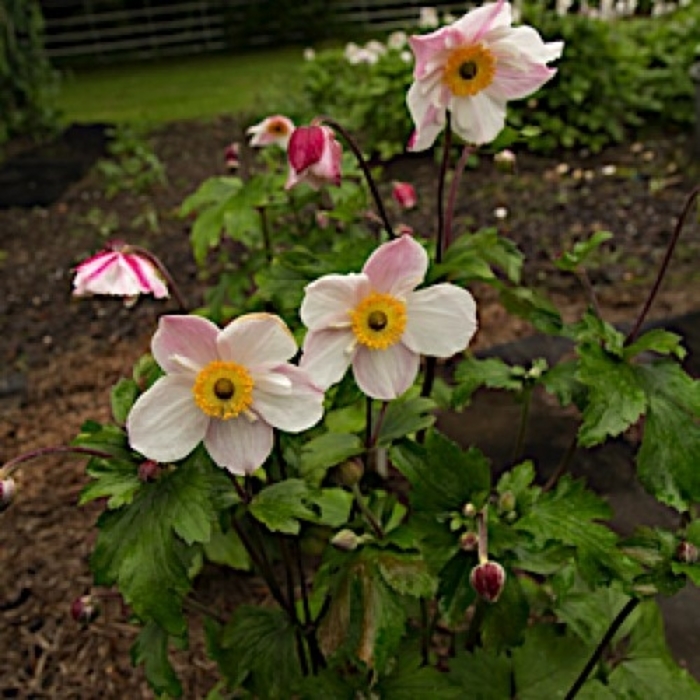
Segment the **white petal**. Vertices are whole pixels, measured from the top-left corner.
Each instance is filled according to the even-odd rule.
[[[216,347],[216,339],[219,333],[219,328],[209,320],[196,316],[180,315],[169,315],[160,318],[158,328],[152,340],[151,348],[156,361],[165,372],[182,373],[188,367],[192,371],[197,371],[218,358]]]
[[[299,432],[307,429],[319,422],[323,414],[323,393],[317,386],[313,384],[307,372],[297,367],[287,364],[279,367],[268,375],[276,375],[287,380],[291,387],[285,392],[264,390],[265,382],[257,382],[253,390],[253,410],[272,426],[288,432]]]
[[[508,58],[526,61],[532,63],[547,63],[557,59],[561,56],[564,46],[563,42],[544,42],[539,34],[534,28],[527,26],[520,26],[514,28],[500,29],[488,35],[488,48],[496,54],[497,59]]]
[[[477,329],[476,306],[474,299],[468,291],[449,283],[445,283],[412,293],[407,299],[407,324],[401,341],[409,348],[419,354],[444,358],[450,357],[466,348]]]
[[[197,407],[194,400],[191,377],[171,375],[159,379],[154,385],[137,400],[129,414],[126,427],[131,447],[148,458],[160,462],[177,461],[187,456],[204,437],[210,418]]]
[[[512,22],[510,3],[499,2],[486,4],[469,12],[451,26],[458,30],[466,43],[477,43],[489,32],[504,27],[509,27]]]
[[[505,125],[506,108],[505,102],[491,97],[487,89],[472,97],[463,98],[455,97],[451,100],[450,108],[453,115],[453,129],[466,142],[479,145],[493,141]]]
[[[414,82],[408,92],[406,100],[413,121],[415,125],[415,134],[410,143],[409,150],[415,152],[423,151],[431,147],[445,126],[445,108],[440,109],[435,106],[435,101],[440,100],[441,88],[438,86],[433,89],[426,90],[424,85],[420,82]]]
[[[323,277],[306,286],[305,294],[300,311],[300,316],[305,326],[312,330],[341,325],[348,325],[350,321],[349,313],[370,291],[369,279],[363,274],[352,273],[347,275],[331,274]]]
[[[216,464],[237,475],[251,474],[262,465],[272,450],[273,444],[273,429],[261,419],[251,421],[247,416],[241,416],[227,420],[212,419],[204,441],[205,447]]]
[[[300,367],[306,371],[317,386],[324,390],[341,380],[352,360],[356,347],[356,341],[352,330],[328,330],[308,331],[304,341]]]
[[[411,387],[417,375],[419,367],[419,355],[399,342],[385,350],[371,350],[364,346],[359,346],[353,363],[353,371],[355,379],[360,389],[369,397],[382,400],[393,400],[402,394]]]
[[[295,340],[285,323],[277,316],[265,313],[251,313],[237,318],[222,330],[217,339],[218,353],[222,360],[234,362],[249,368],[270,363],[279,364],[285,362],[295,355],[298,348]]]

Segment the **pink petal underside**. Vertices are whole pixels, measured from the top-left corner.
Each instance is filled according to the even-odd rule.
[[[318,178],[324,182],[339,186],[341,181],[341,171],[342,149],[340,145],[333,136],[331,130],[323,126],[325,138],[324,148],[320,160],[310,167],[311,173],[314,177]]]
[[[429,34],[412,36],[408,40],[415,57],[414,76],[415,80],[421,80],[436,69],[442,63],[441,59],[444,53],[449,47],[454,40],[454,30],[448,26],[437,30]]]
[[[459,136],[467,142],[477,145],[485,144],[493,141],[505,125],[506,106],[504,101],[492,97],[487,89],[468,99],[460,98],[453,98],[450,103],[450,109],[453,115],[453,129]]]
[[[556,60],[561,56],[564,46],[563,42],[544,42],[538,31],[529,26],[500,28],[490,32],[487,41],[488,48],[493,51],[499,61],[510,60],[516,63],[522,60],[528,63],[546,63]]]
[[[556,74],[556,69],[549,68],[545,65],[522,62],[516,66],[500,63],[492,84],[488,88],[488,93],[499,100],[509,100],[527,97],[536,91]]]
[[[76,284],[89,281],[106,269],[110,265],[114,263],[120,254],[113,251],[102,251],[97,254],[80,263],[76,269]]]
[[[468,13],[452,25],[461,35],[465,44],[479,43],[488,32],[504,27],[508,27],[512,24],[511,5],[503,0],[499,0],[494,3],[489,3],[473,10]]]
[[[311,380],[307,372],[287,363],[276,368],[270,374],[280,376],[290,382],[290,386],[284,387],[280,384],[257,382],[253,390],[253,410],[272,426],[288,432],[296,433],[307,429],[319,422],[323,414],[323,393]]]
[[[298,173],[308,168],[319,161],[322,157],[326,138],[322,127],[318,126],[314,126],[306,127],[302,126],[295,129],[290,139],[288,146],[288,159],[290,164],[294,169]]]
[[[407,148],[412,152],[419,152],[430,148],[445,126],[445,109],[438,109],[433,102],[438,99],[441,89],[438,84],[436,91],[426,93],[420,83],[413,83],[407,94],[407,104],[416,128]]]
[[[234,362],[250,368],[258,365],[277,364],[285,362],[295,355],[298,349],[297,344],[287,326],[278,316],[266,313],[251,313],[237,318],[222,330],[217,339],[218,354],[222,360]]]
[[[127,427],[128,439],[132,448],[150,459],[165,463],[179,460],[187,456],[205,436],[209,419],[197,406],[193,398],[191,378],[180,375],[170,375],[159,379],[154,385],[137,400],[128,416]]]
[[[300,365],[309,375],[314,384],[323,390],[340,381],[343,377],[353,358],[356,348],[356,340],[351,328],[342,330],[310,330],[305,337]]]
[[[315,330],[330,326],[349,325],[350,321],[349,313],[359,302],[363,298],[369,294],[371,289],[369,279],[365,274],[352,273],[345,275],[333,274],[322,277],[305,287],[305,295],[300,310],[300,316],[302,321],[307,328]]]
[[[183,371],[183,363],[178,358],[184,359],[195,371],[218,359],[216,344],[216,339],[220,331],[218,327],[210,321],[201,317],[189,315],[169,315],[161,317],[158,328],[153,338],[151,346],[153,355],[157,363],[167,372],[179,373]]]
[[[373,289],[379,292],[387,293],[401,298],[411,291],[423,281],[428,268],[428,257],[424,248],[409,235],[404,235],[399,238],[383,244],[374,251],[363,267],[363,271],[369,278]]]
[[[216,464],[234,474],[241,476],[252,473],[265,462],[273,448],[273,429],[264,421],[259,419],[252,421],[243,414],[238,417],[223,421],[216,419],[211,420],[204,441],[205,447]]]
[[[384,350],[371,350],[364,346],[359,346],[352,364],[355,379],[360,389],[369,397],[381,400],[393,400],[405,392],[413,383],[418,373],[420,357],[400,342]]]
[[[130,268],[139,281],[142,293],[152,293],[155,298],[163,298],[169,295],[167,287],[162,281],[151,262],[138,255],[127,254],[123,256],[124,261]]]
[[[407,324],[401,341],[413,351],[423,355],[447,358],[465,349],[476,331],[477,326],[475,301],[468,291],[448,283],[443,283],[410,294],[407,299]]]

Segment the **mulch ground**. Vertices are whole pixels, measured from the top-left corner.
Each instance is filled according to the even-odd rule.
[[[147,348],[158,314],[175,310],[173,303],[142,300],[130,310],[114,299],[71,299],[71,268],[110,238],[121,238],[152,248],[173,272],[193,307],[202,301],[202,291],[189,250],[188,222],[176,216],[179,203],[207,176],[224,173],[223,148],[232,140],[242,138],[242,129],[232,120],[224,118],[212,122],[173,124],[153,134],[153,145],[167,172],[167,183],[146,195],[123,193],[107,199],[101,177],[93,170],[49,207],[0,210],[0,463],[30,449],[69,442],[85,419],[108,420],[110,387]],[[473,227],[497,226],[528,252],[527,279],[548,291],[571,319],[586,306],[585,294],[576,281],[555,271],[550,260],[573,242],[602,227],[615,233],[589,272],[605,315],[610,321],[632,321],[661,258],[686,195],[699,180],[697,166],[691,166],[689,134],[623,145],[598,154],[567,154],[545,159],[520,153],[515,173],[499,173],[487,157],[464,175],[458,205],[458,221]],[[114,699],[152,697],[140,669],[132,669],[127,652],[136,634],[117,598],[106,598],[103,615],[91,627],[83,629],[69,617],[70,603],[92,587],[88,563],[99,505],[77,508],[75,503],[86,478],[82,461],[56,456],[31,463],[18,474],[19,491],[15,504],[0,516],[0,698]],[[693,216],[653,315],[674,316],[699,308],[697,258],[700,247],[697,218]],[[429,234],[435,227],[432,201],[437,169],[430,157],[409,157],[390,164],[384,178],[413,181],[419,191],[419,207],[402,218],[420,234]],[[510,319],[486,287],[473,290],[478,299],[481,327],[474,346],[482,348],[528,335],[532,330],[522,321]],[[204,654],[200,622],[194,617],[190,650],[174,654],[187,698],[202,698],[215,683],[217,673]],[[267,594],[254,577],[207,574],[198,589],[199,596],[228,612],[242,600],[263,600]],[[145,224],[156,213],[158,228]]]

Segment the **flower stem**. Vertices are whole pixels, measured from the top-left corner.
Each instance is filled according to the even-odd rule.
[[[191,597],[187,597],[183,599],[183,607],[193,612],[196,612],[212,619],[222,625],[226,623],[225,618],[215,611]]]
[[[649,311],[657,295],[671,260],[673,254],[691,207],[694,202],[700,194],[700,186],[698,186],[691,191],[687,198],[668,245],[666,252],[655,281],[633,328],[629,333],[625,341],[625,345],[630,345],[637,337]]]
[[[336,121],[331,118],[323,115],[320,120],[339,132],[347,142],[359,165],[362,170],[371,192],[384,227],[390,239],[397,238],[390,223],[376,184],[370,170],[366,160],[356,142],[349,132]]]
[[[358,506],[361,512],[373,531],[375,535],[378,539],[384,539],[385,534],[381,525],[375,516],[368,507],[357,483],[352,486],[352,491]]]
[[[439,174],[437,192],[437,227],[435,263],[439,265],[442,261],[445,244],[445,227],[444,194],[445,184],[450,155],[452,141],[451,126],[451,117],[449,112],[447,112],[446,119],[446,124],[444,134],[442,160]]]
[[[480,565],[488,561],[488,530],[487,523],[488,513],[487,506],[485,506],[476,514],[476,519],[478,539],[478,558]]]
[[[273,259],[273,254],[269,229],[267,215],[266,207],[258,207],[257,210],[259,214],[265,255],[268,263],[271,263]]]
[[[559,480],[567,471],[575,455],[578,446],[576,433],[570,443],[561,462],[542,488],[542,493],[549,491],[557,484]]]
[[[446,251],[452,242],[453,238],[452,232],[456,200],[463,173],[469,158],[473,152],[473,148],[470,145],[466,144],[463,149],[457,164],[455,167],[448,197],[448,203],[445,215],[443,252]]]
[[[180,309],[183,313],[187,313],[189,309],[182,294],[179,289],[174,279],[163,262],[153,253],[147,249],[142,247],[129,244],[128,249],[146,258],[154,265],[165,281]]]
[[[21,464],[42,456],[65,453],[107,458],[111,458],[115,455],[103,451],[91,448],[75,446],[51,446],[37,449],[23,454],[16,457],[4,464],[0,470],[0,478],[8,477],[18,470]]]
[[[573,700],[581,689],[591,672],[600,659],[607,646],[624,622],[634,610],[641,601],[636,598],[630,598],[626,603],[615,618],[601,640],[584,668],[566,695],[564,700]]]
[[[524,446],[532,400],[532,387],[526,387],[523,392],[523,401],[521,413],[519,429],[513,453],[512,460],[514,464],[518,461],[522,454]]]

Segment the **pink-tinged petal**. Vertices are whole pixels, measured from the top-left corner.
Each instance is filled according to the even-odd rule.
[[[287,148],[288,142],[295,127],[293,122],[288,118],[282,115],[275,115],[266,118],[259,123],[248,128],[246,133],[251,136],[250,145],[254,147],[262,147],[270,145],[277,145],[283,148]]]
[[[417,202],[417,197],[415,189],[411,183],[398,181],[394,181],[392,187],[392,196],[393,198],[399,206],[405,209],[410,209],[416,206]]]
[[[422,84],[417,82],[412,85],[407,94],[407,105],[416,128],[408,144],[408,150],[412,152],[420,152],[431,147],[445,126],[445,110],[435,106],[434,101],[439,98],[439,85],[435,90],[427,92]]]
[[[399,238],[383,244],[374,251],[363,267],[363,271],[369,278],[373,289],[379,292],[387,293],[399,297],[405,296],[423,281],[428,268],[428,257],[425,249],[409,235],[404,235]]]
[[[307,372],[314,384],[323,390],[338,382],[342,379],[354,356],[356,349],[356,341],[352,330],[313,330],[308,332],[304,341],[300,367]]]
[[[185,365],[189,366],[192,371],[197,371],[209,363],[218,359],[216,340],[219,333],[219,328],[209,320],[197,316],[183,315],[168,315],[160,318],[158,328],[153,338],[151,347],[154,358],[163,370],[169,373],[182,373]]]
[[[251,474],[264,463],[272,450],[273,444],[273,429],[263,420],[252,420],[243,415],[226,421],[215,419],[211,421],[203,443],[216,464],[237,475]]]
[[[450,27],[446,27],[425,35],[414,35],[409,38],[409,43],[415,57],[414,78],[419,81],[441,66],[443,55],[455,42],[454,30]]]
[[[332,130],[328,127],[322,127],[324,134],[324,147],[322,155],[319,161],[310,168],[313,175],[323,181],[339,187],[341,180],[342,147],[335,138]]]
[[[112,251],[102,251],[97,254],[89,258],[78,265],[76,269],[76,275],[73,282],[75,295],[90,294],[90,283],[109,267],[115,264],[119,257],[119,253]]]
[[[524,62],[516,66],[500,64],[497,71],[492,84],[488,86],[488,94],[500,100],[517,99],[527,97],[537,90],[556,74],[556,69],[551,69],[544,65]]]
[[[280,375],[290,382],[286,388],[280,383],[256,382],[253,392],[253,410],[272,426],[288,432],[296,433],[307,429],[319,422],[323,414],[323,404],[324,394],[312,381],[308,373],[300,368],[287,364],[276,368],[269,374]]]
[[[462,43],[478,43],[490,31],[504,27],[508,27],[512,24],[511,5],[503,0],[498,0],[497,2],[486,4],[469,12],[451,26],[462,36]]]
[[[463,139],[467,142],[477,145],[485,144],[493,141],[503,128],[505,124],[506,110],[505,102],[489,95],[488,89],[468,99],[453,98],[450,106],[453,116],[453,130]]]
[[[167,287],[159,276],[152,263],[139,255],[129,254],[123,256],[124,263],[128,265],[134,275],[138,280],[142,293],[152,293],[155,298],[164,298],[170,296]]]
[[[420,356],[399,342],[385,350],[372,350],[364,346],[359,346],[352,364],[355,380],[361,390],[369,397],[386,401],[395,399],[411,387],[418,373]]]
[[[445,282],[410,294],[406,301],[407,307],[407,323],[401,342],[416,353],[443,358],[450,357],[466,348],[477,329],[476,306],[474,299],[470,293],[464,289]]]
[[[488,47],[496,56],[498,60],[511,60],[516,61],[523,60],[529,63],[547,63],[560,58],[564,46],[563,42],[544,42],[538,31],[529,26],[520,26],[515,28],[499,29],[489,34],[488,38]]]
[[[252,313],[238,317],[221,331],[217,340],[218,354],[222,360],[234,362],[250,368],[258,365],[279,364],[287,361],[295,355],[298,349],[296,342],[287,326],[278,316],[266,313]]]
[[[180,460],[188,455],[204,437],[210,418],[197,407],[194,400],[191,378],[178,375],[170,375],[159,379],[154,385],[137,400],[128,416],[126,427],[130,446],[148,458],[160,462],[168,462]]]
[[[326,139],[322,126],[303,126],[296,128],[290,139],[288,146],[288,160],[293,169],[298,173],[310,167],[319,161],[323,155]]]
[[[349,326],[350,320],[349,312],[371,291],[369,279],[365,274],[352,273],[344,275],[335,274],[327,275],[306,286],[304,298],[300,310],[300,317],[305,326],[312,330],[328,327]]]

